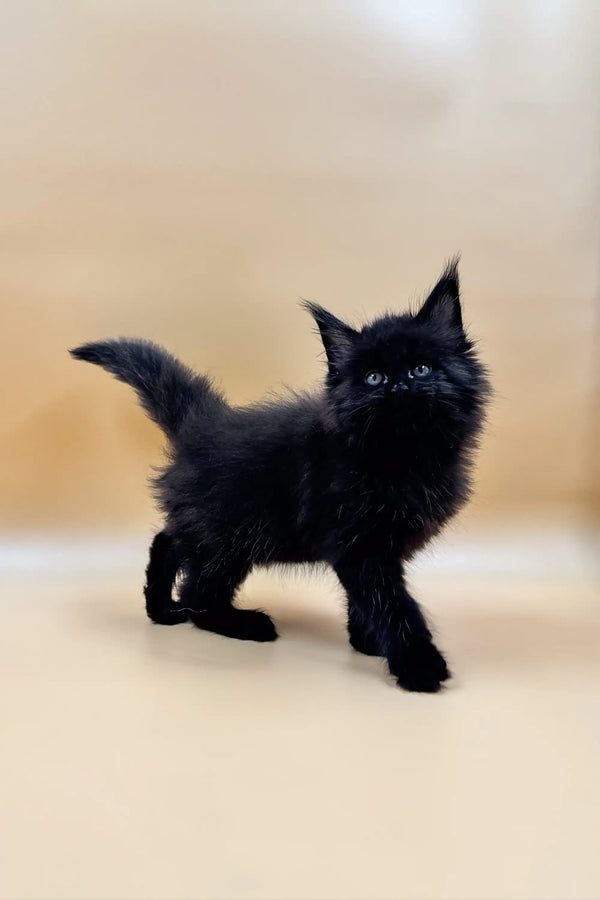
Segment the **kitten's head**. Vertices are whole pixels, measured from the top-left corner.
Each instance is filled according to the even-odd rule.
[[[377,454],[403,447],[429,456],[428,447],[435,453],[446,447],[452,448],[475,436],[481,426],[484,404],[490,390],[484,368],[478,360],[463,327],[456,260],[447,267],[420,309],[414,313],[388,314],[356,330],[313,302],[304,303],[318,325],[328,360],[327,393],[336,428],[351,444]]]

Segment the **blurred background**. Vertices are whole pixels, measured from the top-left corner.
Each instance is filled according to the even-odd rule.
[[[0,9],[0,76],[2,87],[0,266],[3,408],[0,424],[0,529],[5,536],[144,530],[154,514],[145,484],[149,465],[160,462],[161,436],[137,408],[132,392],[67,357],[66,348],[91,338],[131,334],[156,340],[199,370],[213,373],[231,398],[241,404],[283,384],[299,388],[316,381],[324,371],[319,346],[297,297],[314,298],[341,316],[359,320],[388,307],[402,309],[431,286],[447,257],[460,250],[465,315],[492,370],[497,393],[481,455],[477,498],[467,515],[493,523],[522,517],[571,524],[598,510],[597,366],[600,223],[598,96],[600,10],[592,0],[565,3],[373,2],[72,2],[3,4]]]
[[[1,898],[90,900],[399,900],[549,900],[596,900],[600,894],[600,780],[600,627],[596,539],[599,516],[600,3],[586,0],[21,0],[0,3],[0,660],[0,796]],[[149,539],[161,524],[147,490],[148,471],[162,461],[163,440],[124,385],[68,357],[67,349],[87,340],[124,335],[150,338],[217,380],[234,403],[254,401],[267,391],[315,385],[325,372],[320,344],[297,299],[308,296],[353,323],[421,298],[458,251],[466,319],[491,370],[496,393],[478,463],[476,495],[466,511],[410,568],[411,585],[429,613],[455,676],[442,696],[409,695],[392,687],[381,662],[349,651],[341,596],[333,577],[253,572],[238,602],[272,612],[283,639],[269,646],[229,641],[189,627],[156,628],[143,615],[141,589]]]

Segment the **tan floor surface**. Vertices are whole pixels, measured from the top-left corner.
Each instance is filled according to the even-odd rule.
[[[322,898],[599,898],[600,894],[600,613],[593,583],[528,583],[511,580],[419,577],[418,591],[430,610],[456,675],[449,689],[439,696],[409,695],[392,686],[379,661],[353,654],[346,643],[339,596],[328,578],[253,576],[244,593],[244,605],[259,604],[275,614],[282,637],[275,645],[243,644],[185,627],[154,627],[143,617],[139,574],[72,579],[4,578],[0,628],[2,898]]]

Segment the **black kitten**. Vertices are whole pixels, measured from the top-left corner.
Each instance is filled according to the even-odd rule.
[[[268,641],[278,637],[272,620],[265,613],[233,607],[234,594],[254,566],[282,562],[327,562],[334,568],[348,596],[348,629],[352,646],[363,653],[385,656],[398,683],[407,690],[435,692],[450,675],[418,605],[405,588],[403,563],[425,544],[466,501],[469,494],[469,471],[489,389],[486,376],[463,329],[456,263],[450,264],[417,314],[387,315],[356,331],[313,302],[305,304],[319,328],[327,356],[328,374],[322,391],[247,407],[231,407],[204,376],[196,375],[159,347],[145,341],[124,339],[87,344],[71,351],[74,357],[98,364],[135,389],[145,409],[170,439],[171,461],[155,482],[158,499],[166,518],[165,528],[152,543],[145,590],[148,616],[157,623],[172,624],[189,620],[201,628],[242,639]],[[171,598],[172,587],[178,572],[184,577],[178,603]]]

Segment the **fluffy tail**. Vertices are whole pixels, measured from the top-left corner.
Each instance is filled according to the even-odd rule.
[[[208,378],[197,375],[160,347],[148,341],[123,338],[85,344],[69,351],[72,357],[99,365],[111,373],[119,380],[134,388],[146,412],[164,431],[171,440],[175,439],[190,408],[217,406],[222,407],[225,403],[212,387]]]

